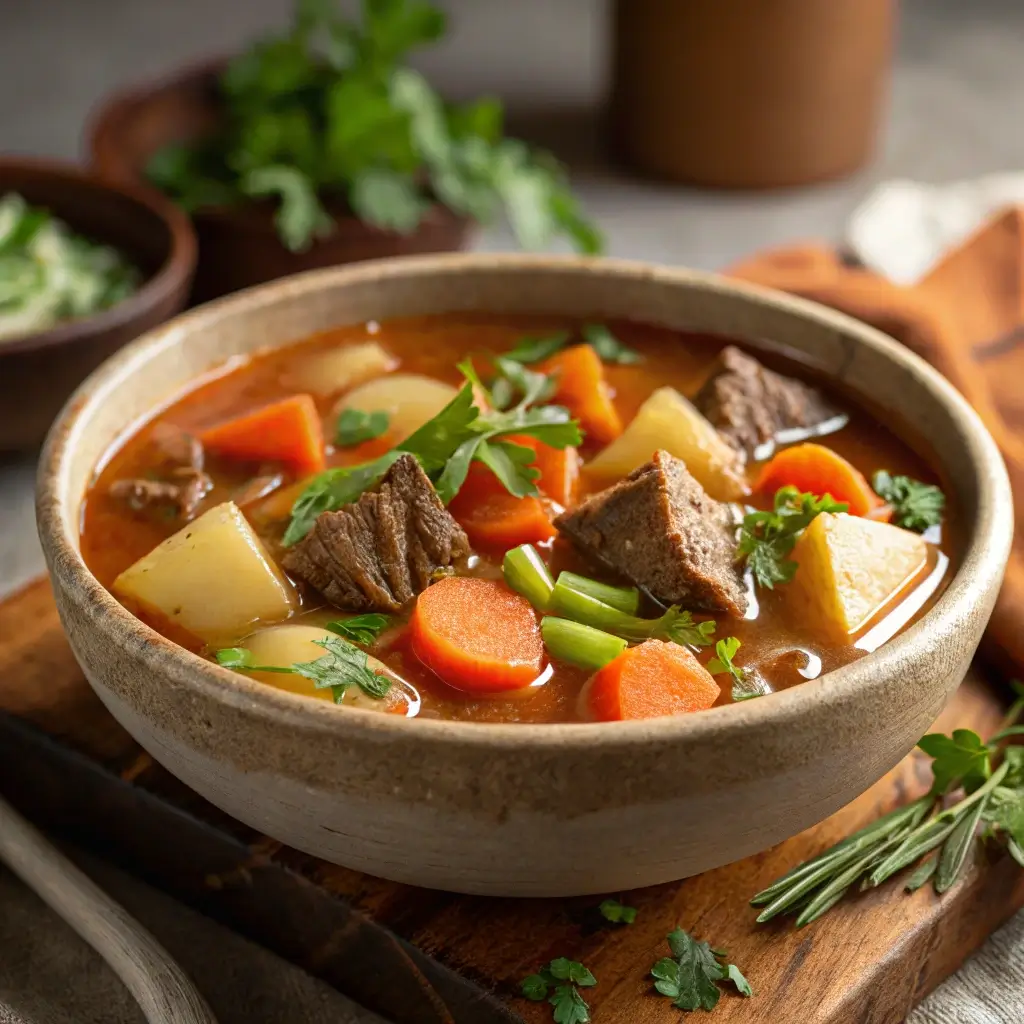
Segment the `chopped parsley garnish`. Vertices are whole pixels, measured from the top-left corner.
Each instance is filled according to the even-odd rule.
[[[642,362],[642,356],[619,340],[606,325],[594,323],[583,325],[582,334],[586,342],[593,347],[602,361],[627,365]]]
[[[491,400],[496,409],[505,410],[515,403],[518,395],[519,401],[529,404],[546,401],[555,393],[557,382],[553,375],[547,375],[528,370],[522,363],[505,356],[496,356],[493,360],[497,374],[490,387]]]
[[[548,358],[559,351],[569,343],[571,336],[571,332],[563,330],[540,336],[528,336],[521,338],[515,347],[505,354],[504,358],[524,364],[539,362]]]
[[[539,494],[535,481],[540,474],[531,464],[535,456],[530,449],[507,440],[508,435],[525,435],[556,448],[579,445],[583,437],[578,424],[563,406],[533,406],[540,393],[534,383],[511,410],[483,413],[474,402],[473,388],[479,381],[470,363],[459,365],[467,381],[446,407],[392,450],[374,461],[357,466],[330,469],[316,476],[296,500],[282,542],[287,547],[299,541],[309,532],[320,513],[338,509],[358,499],[364,491],[374,486],[403,453],[414,454],[432,480],[442,502],[449,503],[462,486],[474,459],[488,466],[510,493],[520,497]]]
[[[390,417],[386,411],[378,410],[370,412],[354,409],[345,409],[338,418],[335,430],[335,443],[340,446],[352,446],[382,436],[388,428]]]
[[[553,1006],[553,1020],[558,1024],[587,1024],[591,1020],[588,1005],[579,992],[579,987],[591,987],[597,984],[596,977],[581,963],[562,957],[554,959],[538,973],[529,976],[522,981],[520,987],[523,996],[532,1001],[539,1002],[546,999]]]
[[[666,638],[678,644],[696,647],[705,647],[712,645],[717,622],[712,619],[696,622],[689,611],[680,611],[677,606],[672,606],[663,614],[658,627],[650,634],[656,638]]]
[[[684,929],[677,928],[666,937],[673,956],[656,961],[651,970],[657,992],[673,1000],[674,1006],[681,1010],[690,1011],[701,1009],[711,1011],[717,1004],[721,995],[719,983],[724,981],[732,983],[740,995],[748,997],[753,994],[751,987],[737,966],[727,962],[727,953],[723,950],[711,948],[707,942],[694,940]]]
[[[921,533],[941,522],[945,504],[945,495],[939,487],[927,484],[902,475],[893,476],[885,471],[877,471],[872,478],[872,486],[876,493],[893,507],[893,522],[903,528]]]
[[[344,639],[332,637],[311,641],[326,651],[323,656],[309,662],[294,663],[289,666],[264,666],[253,663],[252,652],[246,648],[231,648],[218,650],[215,655],[218,665],[240,671],[255,671],[296,674],[311,680],[316,689],[331,688],[335,704],[341,704],[348,688],[355,685],[371,698],[382,699],[390,689],[391,681],[386,675],[375,672],[369,667],[367,654]]]
[[[775,493],[772,511],[754,511],[745,515],[741,527],[737,554],[750,568],[757,585],[772,589],[776,583],[790,582],[796,571],[798,564],[788,558],[800,533],[820,514],[846,512],[849,505],[834,500],[830,495],[819,496],[799,492],[796,487],[786,486]]]
[[[738,638],[732,636],[719,640],[715,646],[715,657],[708,661],[706,668],[713,675],[728,674],[732,682],[731,700],[737,702],[765,695],[768,691],[756,674],[749,670],[736,665],[733,659],[742,645]]]
[[[599,912],[606,920],[612,923],[631,924],[635,921],[637,914],[636,908],[625,905],[614,899],[605,899],[599,906]]]
[[[391,617],[380,613],[369,613],[354,616],[344,620],[333,620],[327,623],[325,628],[346,640],[352,643],[366,646],[372,644],[377,638],[391,623]]]

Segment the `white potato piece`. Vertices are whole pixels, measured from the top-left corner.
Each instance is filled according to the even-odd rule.
[[[170,537],[119,575],[112,586],[114,592],[160,614],[210,644],[228,643],[252,630],[256,625],[279,621],[291,615],[299,603],[295,592],[235,503],[229,501],[214,507]]]
[[[846,514],[822,513],[803,532],[791,555],[799,565],[794,579],[782,588],[790,607],[808,628],[837,641],[849,641],[887,604],[909,585],[928,563],[928,545],[919,535],[890,524]]]
[[[348,408],[369,413],[380,410],[386,411],[390,418],[387,436],[398,442],[407,437],[433,417],[456,396],[457,388],[426,376],[415,374],[389,374],[361,385],[342,397],[334,408],[335,417]]]
[[[265,628],[248,637],[242,645],[252,653],[252,664],[282,667],[318,659],[327,652],[314,641],[331,638],[335,635],[321,627],[296,623]],[[356,685],[348,688],[343,697],[343,706],[375,711],[398,712],[418,703],[418,694],[408,683],[377,659],[368,655],[368,664],[371,670],[390,678],[392,685],[386,696],[380,699],[371,697]],[[284,690],[333,702],[333,694],[330,688],[317,689],[312,681],[298,674],[246,672],[252,677]]]
[[[742,473],[738,455],[713,426],[687,399],[672,387],[665,386],[656,390],[647,398],[623,433],[586,465],[587,471],[596,476],[619,479],[651,460],[655,451],[661,449],[684,461],[689,471],[712,497],[722,501],[736,500],[748,492]]]
[[[398,366],[399,360],[390,354],[377,343],[372,341],[351,345],[342,345],[302,357],[287,373],[287,386],[324,398],[346,391],[372,379],[382,376]]]

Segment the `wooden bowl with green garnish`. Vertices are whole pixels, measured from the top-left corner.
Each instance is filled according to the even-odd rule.
[[[89,135],[91,159],[98,172],[115,182],[157,187],[192,213],[201,245],[194,300],[199,302],[296,272],[373,258],[458,250],[466,246],[476,223],[490,221],[504,208],[519,241],[527,248],[543,248],[560,234],[582,252],[596,252],[602,244],[598,233],[579,211],[558,161],[502,134],[500,102],[492,97],[461,105],[446,104],[424,77],[404,63],[409,50],[434,43],[446,32],[445,16],[429,4],[398,2],[384,14],[366,9],[358,20],[332,13],[330,4],[299,6],[293,24],[279,35],[259,41],[235,57],[188,68],[164,81],[127,88],[109,97],[97,111]]]
[[[823,819],[865,790],[911,750],[959,685],[992,611],[1011,545],[1012,503],[1004,464],[977,414],[932,367],[876,330],[818,305],[698,272],[622,261],[484,254],[415,257],[316,271],[225,298],[148,334],[86,381],[52,431],[39,466],[38,525],[62,621],[85,674],[113,715],[158,761],[218,807],[278,840],[331,862],[410,884],[505,897],[615,892],[684,877],[763,850]],[[779,487],[801,465],[804,483]]]
[[[38,445],[69,394],[94,369],[121,346],[180,311],[186,304],[196,260],[196,241],[188,218],[163,197],[105,183],[71,164],[24,158],[0,158],[0,451],[24,450]]]

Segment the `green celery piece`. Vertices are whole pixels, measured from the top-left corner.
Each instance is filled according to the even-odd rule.
[[[532,606],[542,612],[547,609],[554,586],[550,573],[537,550],[531,544],[524,544],[506,552],[503,561],[503,573],[505,581],[509,587],[529,600]]]
[[[541,621],[541,632],[544,643],[552,657],[594,672],[603,667],[627,649],[627,641],[584,624],[552,616],[544,616]]]
[[[636,587],[621,587],[603,583],[568,571],[564,571],[559,574],[559,583],[576,593],[591,597],[628,615],[635,616],[640,606],[640,594]]]

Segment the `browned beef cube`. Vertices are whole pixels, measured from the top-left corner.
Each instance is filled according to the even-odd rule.
[[[838,412],[820,392],[798,380],[778,374],[766,368],[756,359],[731,345],[722,351],[708,379],[694,401],[700,410],[736,448],[751,453],[761,445],[774,439],[781,431],[799,428],[811,429],[837,416]]]
[[[432,574],[469,552],[468,538],[446,509],[414,456],[405,454],[394,463],[374,491],[364,493],[357,501],[337,511],[321,513],[310,533],[284,556],[283,565],[289,573],[313,586],[338,608],[355,611],[396,612],[430,584]]]
[[[592,496],[576,508],[558,517],[554,524],[586,554],[635,583],[661,602],[743,615],[747,602],[741,574],[735,563],[736,529],[730,507],[709,497],[687,469],[683,461],[659,450],[653,459],[613,486]]]

